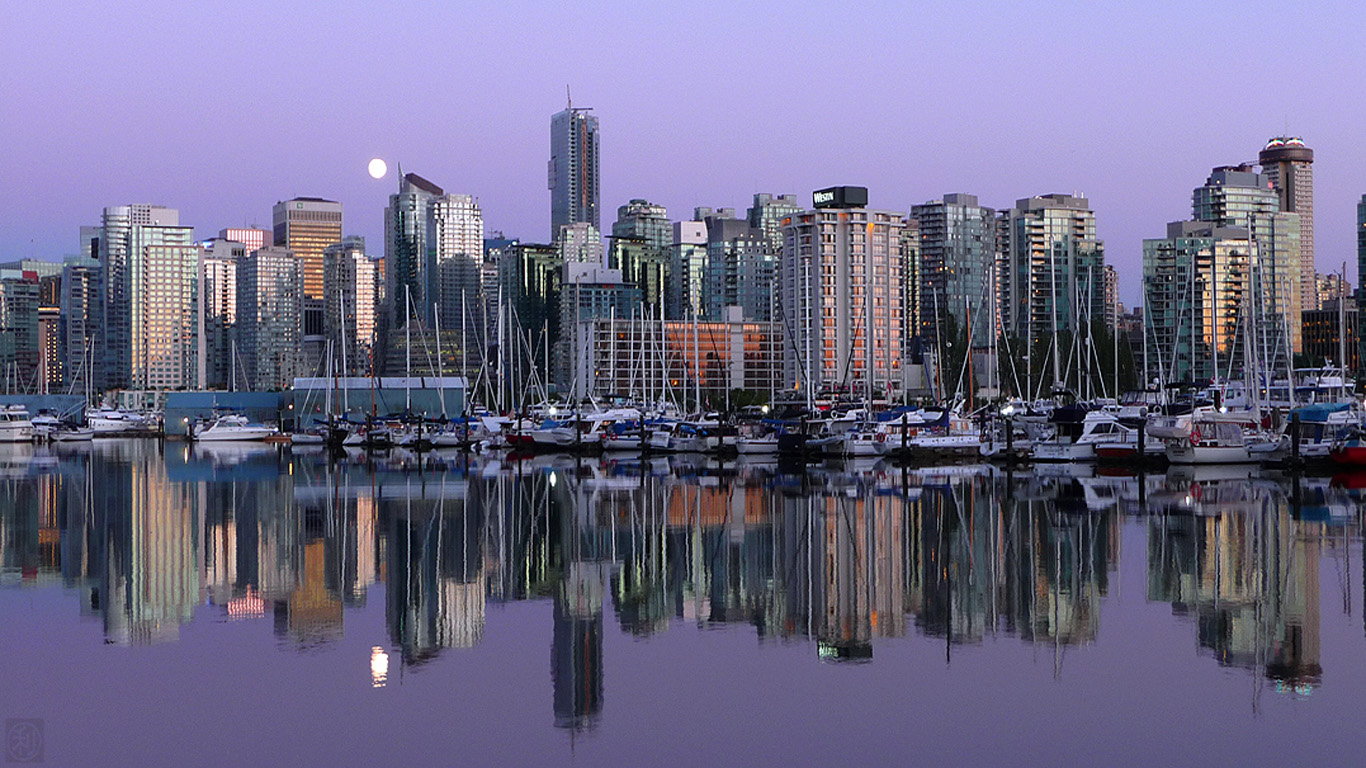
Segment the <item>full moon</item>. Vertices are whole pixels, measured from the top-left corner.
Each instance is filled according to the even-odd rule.
[[[369,161],[368,170],[369,174],[375,179],[381,179],[387,174],[387,164],[382,158],[375,158]]]

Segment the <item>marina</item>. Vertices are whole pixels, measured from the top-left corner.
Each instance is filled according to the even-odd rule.
[[[517,457],[455,449],[330,451],[321,445],[106,439],[0,447],[0,642],[26,661],[0,682],[0,699],[23,700],[46,716],[50,744],[63,744],[63,763],[178,763],[184,749],[212,750],[224,737],[218,722],[289,722],[235,749],[235,760],[268,761],[277,741],[342,761],[400,759],[447,748],[468,758],[507,756],[508,743],[520,744],[518,762],[617,760],[625,754],[667,762],[698,729],[748,754],[806,765],[809,761],[868,760],[903,750],[956,762],[1057,763],[1059,739],[1099,760],[1184,763],[1311,756],[1327,746],[1296,734],[1306,721],[1342,734],[1332,740],[1333,756],[1362,747],[1347,724],[1365,692],[1362,515],[1366,477],[1355,471],[1323,475],[1258,468],[1256,465],[1174,466],[1145,473],[1087,463],[910,465],[877,456],[808,462],[742,454],[547,453]],[[185,722],[173,747],[159,741],[131,747],[112,737],[145,717]],[[822,701],[837,700],[861,722],[858,730],[822,719]],[[1209,737],[1176,744],[1152,736],[1198,722]],[[961,742],[930,735],[971,724],[987,737]],[[260,697],[233,696],[246,669]],[[91,737],[67,742],[51,736],[79,729]],[[644,727],[647,722],[687,723],[686,729]],[[380,722],[394,738],[367,735]],[[762,710],[766,728],[747,725]]]

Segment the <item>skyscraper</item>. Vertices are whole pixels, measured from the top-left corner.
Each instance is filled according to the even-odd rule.
[[[35,273],[0,268],[0,391],[11,393],[40,390],[41,344],[39,303],[39,285]]]
[[[551,121],[550,159],[548,165],[548,184],[551,194],[551,239],[557,239],[561,227],[578,223],[590,224],[600,232],[599,199],[599,125],[597,117],[591,114],[591,108],[574,108],[571,102],[564,110],[553,115]]]
[[[917,251],[920,259],[921,334],[932,342],[958,340],[949,338],[943,322],[951,316],[958,335],[972,328],[971,345],[980,348],[989,345],[997,324],[997,310],[994,289],[996,211],[979,205],[977,196],[967,194],[947,194],[942,199],[911,207],[910,217],[916,222]]]
[[[1245,331],[1241,330],[1252,298],[1254,258],[1252,244],[1245,228],[1219,226],[1201,221],[1170,222],[1165,238],[1143,240],[1144,317],[1149,337],[1148,367],[1143,380],[1181,381],[1216,377],[1224,377],[1243,368]]]
[[[390,329],[400,330],[412,316],[425,328],[434,328],[438,311],[443,326],[448,329],[458,325],[462,296],[468,309],[475,306],[480,283],[483,252],[483,216],[474,197],[466,194],[448,194],[440,187],[412,172],[401,177],[399,191],[391,196],[385,219],[386,291]]]
[[[104,316],[104,286],[101,262],[87,256],[73,256],[64,261],[59,302],[60,311],[59,328],[59,355],[64,365],[63,384],[72,391],[84,393],[88,387],[92,390],[101,377],[93,372],[92,368],[103,369],[103,359],[90,360],[91,352],[95,349],[96,335]]]
[[[1214,167],[1204,185],[1195,189],[1192,196],[1193,219],[1222,227],[1240,228],[1249,231],[1253,252],[1252,278],[1257,296],[1257,322],[1266,329],[1270,342],[1262,359],[1280,371],[1287,362],[1282,355],[1279,360],[1264,356],[1273,353],[1283,355],[1287,333],[1290,348],[1295,352],[1301,351],[1302,296],[1301,281],[1300,220],[1298,214],[1282,210],[1274,182],[1268,175],[1254,172],[1250,165]]]
[[[305,335],[320,335],[322,331],[323,274],[322,257],[325,247],[342,240],[343,216],[341,203],[313,197],[297,197],[291,200],[278,202],[273,208],[273,244],[294,253],[300,264],[305,305],[303,331]]]
[[[787,217],[801,212],[803,208],[796,195],[786,194],[756,193],[753,198],[753,203],[747,212],[747,218],[750,226],[760,230],[770,244],[774,256],[781,252],[783,239],[782,222]]]
[[[902,381],[902,342],[906,334],[901,297],[902,274],[899,241],[904,224],[901,214],[867,208],[867,189],[859,187],[836,187],[813,194],[814,209],[787,218],[778,278],[785,333],[793,334],[787,350],[786,380],[806,392],[846,388],[861,394],[870,386],[894,399]]]
[[[1058,331],[1070,331],[1104,316],[1104,245],[1096,236],[1096,218],[1085,198],[1060,193],[1017,200],[1014,209],[1002,214],[1007,220],[999,290],[1003,331],[1019,340],[1050,339],[1055,323]],[[921,312],[928,312],[929,296],[921,296]],[[924,254],[920,254],[924,270]]]
[[[325,291],[328,297],[325,307],[325,336],[334,346],[334,364],[342,376],[370,376],[372,355],[377,342],[380,283],[376,262],[367,256],[363,238],[349,237],[331,246],[324,253]]]
[[[753,226],[748,220],[715,216],[705,218],[707,233],[707,247],[702,288],[702,319],[715,323],[725,319],[725,306],[740,306],[744,319],[763,321],[770,319],[776,253],[762,228]]]
[[[274,246],[253,251],[237,262],[237,308],[238,344],[246,378],[252,388],[260,390],[280,389],[291,385],[295,377],[301,376],[302,344],[302,296],[299,287],[302,280],[302,263],[290,249]]]
[[[437,281],[434,294],[429,297],[429,303],[434,303],[440,315],[440,325],[446,330],[456,329],[461,321],[461,311],[475,313],[481,291],[484,244],[484,230],[482,213],[475,198],[468,194],[447,194],[433,201],[429,215],[431,256],[435,266]]]
[[[681,221],[673,223],[673,235],[670,253],[670,276],[666,309],[666,318],[680,320],[695,316],[700,317],[702,312],[702,288],[707,246],[707,232],[705,223],[698,221]]]
[[[240,375],[237,381],[230,381],[233,369],[232,360],[235,355],[234,336],[236,329],[237,265],[248,253],[257,250],[239,241],[216,238],[203,243],[201,257],[201,297],[202,323],[200,331],[204,339],[205,354],[202,361],[202,379],[206,388],[231,388],[244,385]],[[263,230],[253,230],[263,234]]]
[[[1274,185],[1278,194],[1281,211],[1298,214],[1300,219],[1299,259],[1301,272],[1301,302],[1303,311],[1318,309],[1318,298],[1314,286],[1316,271],[1314,236],[1313,169],[1314,152],[1298,137],[1281,136],[1270,139],[1258,156],[1263,172]]]
[[[179,225],[178,210],[140,204],[105,208],[98,249],[104,266],[105,292],[103,334],[104,377],[100,388],[177,389],[198,385],[197,378],[199,249],[193,238],[193,228]]]

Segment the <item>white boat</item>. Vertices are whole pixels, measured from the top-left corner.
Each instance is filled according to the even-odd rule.
[[[878,431],[872,428],[856,428],[847,431],[840,435],[839,440],[833,447],[844,457],[879,457],[885,455],[888,450],[886,433]]]
[[[1165,453],[1170,463],[1177,464],[1233,464],[1258,462],[1267,458],[1277,449],[1279,440],[1262,434],[1256,422],[1229,418],[1219,418],[1219,414],[1206,414],[1193,419],[1187,438],[1167,438]]]
[[[147,429],[147,421],[143,416],[134,412],[119,409],[105,408],[87,409],[85,416],[87,425],[92,429],[97,436],[116,436],[142,432]]]
[[[48,410],[43,410],[31,418],[34,439],[43,440],[52,439],[61,426],[61,421],[54,413]]]
[[[209,421],[197,421],[187,433],[188,438],[197,442],[229,442],[262,440],[272,435],[278,434],[278,429],[272,426],[251,423],[246,417],[238,414],[226,414]]]
[[[21,405],[12,405],[0,411],[0,443],[15,443],[32,442],[34,435],[34,427],[26,408]]]
[[[63,425],[51,434],[51,439],[57,442],[80,442],[93,440],[94,430],[86,427]]]

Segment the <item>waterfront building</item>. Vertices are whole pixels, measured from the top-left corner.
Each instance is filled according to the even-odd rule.
[[[1366,266],[1366,193],[1358,201],[1357,208],[1356,225],[1357,259],[1359,287],[1356,293],[1356,302],[1359,320],[1366,319],[1366,288],[1361,287],[1366,285]],[[1357,338],[1366,342],[1366,329],[1359,325]],[[1366,360],[1366,350],[1358,350],[1359,359]]]
[[[590,320],[629,318],[641,310],[642,293],[638,287],[623,280],[620,272],[597,264],[589,264],[570,261],[565,263],[559,298],[561,338],[553,344],[558,351],[556,355],[556,381],[562,389],[571,390],[576,398],[587,393],[586,385],[590,362],[588,339],[583,334],[582,322]]]
[[[98,249],[104,268],[105,293],[101,348],[105,363],[102,380],[96,383],[99,389],[174,389],[196,386],[198,343],[197,322],[199,246],[194,242],[192,227],[180,226],[178,210],[157,206],[138,204],[104,208]]]
[[[87,256],[72,256],[64,260],[59,301],[59,357],[63,364],[62,386],[71,391],[84,393],[88,387],[93,391],[94,383],[101,380],[101,376],[92,372],[92,365],[98,369],[103,369],[103,358],[98,356],[92,363],[90,358],[104,313],[104,289],[101,262]],[[98,243],[98,235],[93,239]]]
[[[1228,378],[1231,372],[1242,372],[1246,354],[1242,344],[1247,336],[1244,319],[1255,296],[1255,250],[1246,229],[1216,226],[1207,222],[1187,221],[1169,223],[1166,238],[1143,240],[1144,315],[1149,333],[1148,367],[1143,380],[1184,381],[1216,377]]]
[[[859,187],[836,187],[813,193],[814,208],[784,219],[784,242],[778,277],[784,328],[791,334],[786,356],[785,381],[803,391],[848,390],[862,394],[868,387],[892,399],[902,384],[902,344],[907,332],[902,303],[903,276],[899,241],[904,227],[903,214],[867,208],[867,189]]]
[[[377,262],[366,255],[364,238],[348,237],[341,242],[328,247],[324,252],[324,288],[328,299],[324,308],[324,335],[333,348],[333,363],[338,374],[344,376],[369,376],[372,370],[373,357],[378,339],[381,284]]]
[[[244,247],[246,252],[249,252],[274,245],[274,233],[270,230],[252,227],[222,228],[217,235],[217,239],[241,243]]]
[[[1297,214],[1299,218],[1299,262],[1301,271],[1301,298],[1302,310],[1311,310],[1319,307],[1317,294],[1314,290],[1316,270],[1314,235],[1313,171],[1314,153],[1300,137],[1278,136],[1270,139],[1259,154],[1259,162],[1263,173],[1275,187],[1279,200],[1279,211]]]
[[[238,262],[237,279],[237,305],[238,347],[244,375],[252,390],[285,389],[302,371],[302,332],[304,295],[300,288],[304,276],[302,261],[288,248],[274,246],[253,251]]]
[[[432,201],[429,217],[430,236],[430,259],[435,268],[436,284],[427,294],[429,306],[434,304],[440,316],[440,325],[447,329],[459,326],[462,309],[470,313],[479,303],[484,257],[484,230],[482,213],[475,198],[467,194],[446,194]],[[428,325],[436,325],[436,319],[431,311],[423,311],[419,316],[428,318]],[[403,297],[395,296],[393,301],[400,301]]]
[[[703,282],[706,264],[707,248],[707,225],[701,221],[680,221],[673,223],[673,236],[670,251],[669,276],[665,314],[667,319],[681,320],[693,317],[701,317],[703,309]]]
[[[436,297],[438,282],[434,260],[435,246],[428,241],[432,234],[432,209],[437,200],[445,195],[445,190],[416,174],[408,173],[400,178],[398,192],[391,194],[385,211],[386,309],[386,326],[392,333],[401,330],[413,316],[431,327],[433,319],[430,308]]]
[[[1061,194],[1050,194],[1018,200],[1011,210],[1002,214],[1005,228],[998,289],[1003,331],[1015,339],[1036,341],[1051,338],[1053,330],[1075,332],[1077,328],[1105,316],[1104,265],[1104,243],[1096,237],[1096,218],[1085,197]],[[921,312],[925,313],[927,297],[922,297]]]
[[[994,288],[996,253],[996,211],[979,205],[976,195],[946,194],[942,199],[911,207],[910,217],[915,223],[915,249],[919,259],[920,334],[932,343],[955,342],[972,328],[970,343],[975,348],[988,347],[997,326],[998,313]],[[957,332],[950,335],[944,327],[951,317],[951,327]]]
[[[41,391],[42,337],[40,332],[39,285],[34,273],[10,269],[0,269],[0,392],[10,394]]]
[[[776,253],[763,230],[755,227],[747,220],[712,215],[705,218],[707,233],[707,247],[702,288],[702,319],[718,322],[724,316],[726,307],[740,306],[746,318],[765,321],[770,320]]]
[[[290,200],[278,202],[272,209],[273,227],[273,245],[292,251],[300,263],[304,305],[303,332],[305,336],[319,336],[322,332],[323,316],[323,281],[322,254],[326,247],[342,240],[343,212],[341,203],[313,197],[297,197]]]
[[[1270,338],[1267,351],[1281,357],[1264,359],[1275,371],[1285,368],[1284,350],[1286,346],[1297,353],[1301,350],[1301,277],[1300,221],[1298,213],[1282,211],[1274,180],[1268,175],[1254,172],[1249,164],[1215,167],[1204,185],[1195,189],[1192,196],[1192,218],[1219,227],[1237,227],[1249,231],[1256,255],[1254,267],[1260,308],[1259,327],[1265,327]]]
[[[201,246],[201,306],[202,317],[200,332],[204,340],[205,353],[200,360],[202,385],[209,389],[233,389],[244,384],[243,380],[232,381],[233,358],[236,354],[234,336],[236,331],[237,265],[250,252],[257,250],[242,242],[216,237]],[[264,230],[252,230],[247,233],[264,233]]]
[[[599,121],[589,108],[574,108],[571,101],[564,110],[553,115],[551,119],[550,154],[548,165],[548,185],[551,195],[551,239],[558,239],[561,227],[576,224],[587,224],[600,231],[599,198]]]
[[[729,391],[738,389],[761,393],[766,397],[783,388],[782,335],[779,323],[746,319],[739,307],[730,307],[719,322],[699,322],[667,320],[662,324],[636,315],[584,320],[578,332],[588,345],[585,390],[595,396],[624,396],[653,402],[664,398],[691,404],[699,389],[706,401],[702,407],[721,408]]]

